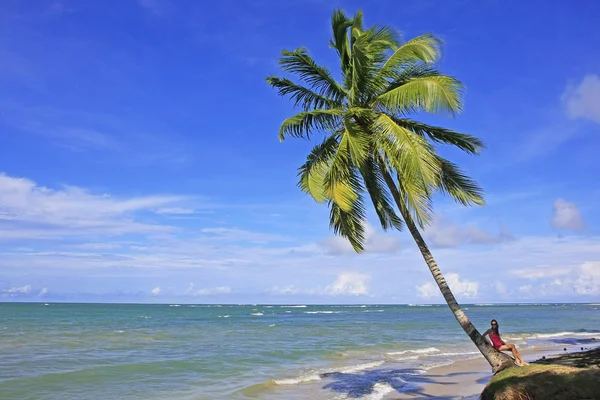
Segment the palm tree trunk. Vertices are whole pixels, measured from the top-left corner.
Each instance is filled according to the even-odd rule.
[[[432,275],[451,311],[460,325],[492,367],[493,374],[514,365],[513,359],[509,356],[494,349],[482,336],[474,326],[458,304],[443,275],[433,257],[426,243],[401,200],[398,190],[389,172],[382,168],[383,175],[404,220],[408,229],[416,243]]]

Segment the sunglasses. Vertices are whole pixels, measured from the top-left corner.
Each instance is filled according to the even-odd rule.
[[[497,323],[493,323],[490,325],[494,325],[492,326],[497,325]]]

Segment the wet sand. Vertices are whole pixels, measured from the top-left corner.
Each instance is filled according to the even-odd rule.
[[[486,360],[482,356],[472,360],[460,361],[448,366],[431,369],[424,376],[425,384],[401,394],[396,394],[385,399],[411,400],[440,400],[477,399],[492,376],[491,370]],[[520,351],[527,362],[546,364],[555,364],[583,368],[587,367],[600,368],[600,347],[594,348],[584,348],[581,352],[581,346],[572,346],[568,347],[555,347]]]

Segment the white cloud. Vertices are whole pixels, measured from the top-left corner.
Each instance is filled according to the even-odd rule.
[[[195,210],[191,208],[175,207],[171,207],[173,208],[160,208],[156,210],[157,215],[158,214],[173,215],[183,215],[194,214]]]
[[[573,276],[571,286],[574,292],[580,295],[600,295],[600,262],[586,262],[573,269]]]
[[[562,97],[567,115],[571,118],[581,118],[590,120],[595,122],[600,123],[600,77],[595,74],[587,74],[577,86],[568,86]]]
[[[501,231],[496,235],[492,235],[475,226],[470,226],[462,227],[454,224],[441,217],[437,217],[433,222],[424,232],[424,236],[428,242],[437,247],[457,247],[466,244],[491,244],[500,243],[512,240],[513,236],[509,233],[505,231]]]
[[[224,294],[228,294],[232,292],[232,288],[228,286],[220,286],[215,288],[207,289],[200,289],[195,292],[195,295],[209,295]]]
[[[47,294],[48,292],[48,291],[47,287],[43,287],[45,288],[42,288],[38,294],[38,296],[42,297],[43,296]]]
[[[542,265],[543,266],[539,266],[530,268],[523,268],[515,270],[510,271],[511,274],[518,277],[528,279],[532,279],[547,278],[567,275],[572,269],[568,267],[554,267]]]
[[[156,288],[152,289],[151,294],[154,296],[156,296],[160,294],[161,292],[161,288],[159,287],[154,287]]]
[[[78,187],[66,187],[60,190],[55,190],[41,186],[28,179],[11,177],[0,173],[0,240],[20,238],[34,239],[90,235],[116,235],[128,233],[144,233],[169,231],[171,227],[137,222],[135,218],[135,213],[153,209],[161,205],[175,203],[184,199],[180,196],[154,196],[127,198],[116,198],[106,194],[96,195]]]
[[[293,285],[287,285],[285,286],[275,286],[268,290],[266,291],[269,293],[279,295],[292,295],[299,294],[304,292],[299,288]]]
[[[205,228],[201,229],[201,232],[214,239],[233,241],[246,241],[256,243],[267,243],[273,241],[287,241],[290,239],[280,235],[279,235],[256,232],[235,228],[215,227],[217,228]]]
[[[553,211],[552,226],[557,229],[560,229],[576,231],[582,231],[585,227],[585,223],[583,220],[579,209],[575,203],[568,202],[560,198],[553,203]]]
[[[384,233],[378,232],[376,228],[371,225],[366,221],[364,226],[365,246],[365,253],[394,253],[399,249],[400,243],[398,238]],[[347,239],[340,236],[332,236],[319,241],[319,245],[324,248],[326,252],[333,255],[346,254],[354,254],[356,253]]]
[[[325,293],[332,295],[369,295],[368,284],[371,278],[369,275],[353,272],[344,272],[339,274],[336,280],[325,288]]]
[[[526,285],[524,285],[519,287],[519,292],[523,294],[531,294],[533,289],[533,286],[530,284]]]
[[[447,273],[445,278],[451,290],[456,297],[473,298],[478,298],[478,293],[479,283],[465,279],[462,281],[457,273]],[[442,297],[438,287],[434,282],[427,282],[417,287],[418,296],[423,298]]]
[[[26,286],[18,287],[14,287],[7,289],[2,290],[6,293],[17,294],[26,294],[31,292],[32,288],[32,286],[30,285],[24,285]]]

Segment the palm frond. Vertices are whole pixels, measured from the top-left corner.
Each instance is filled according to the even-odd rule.
[[[345,211],[334,202],[329,202],[330,212],[330,226],[336,235],[340,235],[348,240],[356,252],[360,253],[364,251],[365,234],[364,233],[364,222],[366,215],[364,207],[361,201],[357,201],[350,211]]]
[[[347,116],[343,121],[345,131],[344,135],[346,136],[348,147],[352,162],[357,168],[361,168],[369,155],[370,147],[370,141],[369,134],[363,131],[360,126]]]
[[[311,88],[321,95],[325,96],[341,104],[345,97],[344,89],[336,82],[327,68],[318,65],[309,54],[307,50],[302,47],[294,51],[283,50],[282,55],[279,59],[279,63],[284,71],[296,74],[303,80],[309,84]]]
[[[427,64],[435,63],[438,59],[440,55],[440,46],[443,41],[431,34],[425,34],[407,41],[396,49],[383,64],[380,69],[377,78],[390,79],[396,79],[405,67],[412,64],[416,61],[420,61]]]
[[[319,94],[301,85],[299,85],[288,79],[272,76],[267,78],[267,82],[274,88],[278,90],[278,95],[283,96],[289,95],[294,102],[294,107],[299,105],[306,111],[313,109],[328,109],[341,106],[334,100]]]
[[[350,139],[348,134],[342,134],[334,156],[333,157],[324,176],[323,184],[326,197],[330,199],[345,212],[350,212],[353,207],[354,203],[358,200],[363,189],[361,183],[353,165],[350,154]]]
[[[298,173],[299,179],[298,186],[306,193],[312,196],[314,200],[320,203],[329,200],[325,193],[324,178],[326,173],[339,145],[338,135],[331,135],[325,139],[322,143],[315,145],[307,157],[307,161],[300,167]]]
[[[381,225],[384,230],[388,230],[393,228],[399,230],[403,230],[403,223],[394,210],[393,201],[390,197],[389,190],[383,177],[381,169],[373,157],[369,157],[365,166],[360,170],[365,186],[373,205]]]
[[[432,126],[408,119],[394,119],[398,125],[400,125],[423,137],[428,137],[433,141],[437,143],[449,144],[457,147],[467,153],[475,155],[485,148],[483,141],[478,138],[471,135],[461,133],[440,127]]]
[[[457,165],[441,157],[438,157],[442,171],[440,178],[439,188],[441,192],[448,195],[461,204],[467,206],[475,205],[484,206],[485,202],[482,190],[477,183],[461,171]]]
[[[309,138],[311,134],[317,131],[328,132],[336,131],[341,123],[340,117],[344,114],[343,110],[337,109],[331,109],[329,110],[316,110],[304,111],[297,114],[284,120],[280,128],[279,135],[279,140],[284,141],[286,136],[296,137]]]
[[[432,113],[447,113],[453,115],[461,111],[462,107],[461,102],[461,94],[463,87],[459,81],[449,76],[443,75],[431,75],[433,76],[419,77],[410,79],[401,85],[383,93],[375,99],[375,104],[383,107],[393,113],[407,114],[412,112],[425,111]]]
[[[439,162],[434,148],[427,140],[411,131],[397,124],[392,117],[384,113],[380,113],[377,119],[374,121],[373,126],[376,133],[376,146],[383,151],[392,167],[404,176],[423,181],[424,187],[434,186],[439,178]]]
[[[381,27],[376,26],[364,31],[357,31],[352,33],[355,38],[352,48],[351,79],[346,79],[345,83],[350,93],[350,103],[356,105],[364,102],[374,94],[380,92],[385,88],[382,86],[374,86],[375,81],[374,78],[379,70],[379,64],[385,60],[388,52],[397,47],[398,43],[397,32],[391,28],[385,26]]]
[[[352,20],[345,15],[341,9],[338,9],[333,12],[331,20],[332,24],[332,38],[330,41],[330,47],[335,48],[340,58],[342,72],[345,71],[348,67],[350,60],[350,48],[347,29],[352,26]]]

